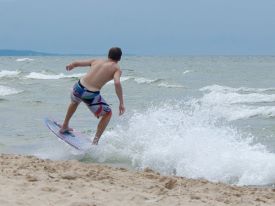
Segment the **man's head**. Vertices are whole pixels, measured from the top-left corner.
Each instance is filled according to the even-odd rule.
[[[110,49],[108,54],[108,58],[113,60],[116,61],[120,61],[122,54],[122,52],[120,48],[118,47],[114,47]]]

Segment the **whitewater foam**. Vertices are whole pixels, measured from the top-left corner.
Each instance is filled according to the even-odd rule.
[[[136,83],[141,84],[154,84],[158,86],[158,87],[173,88],[184,88],[184,86],[179,84],[171,84],[166,82],[162,79],[149,79],[141,77],[132,77],[134,78],[130,78],[133,79]]]
[[[22,92],[22,90],[16,90],[16,89],[5,86],[1,86],[0,84],[0,96],[5,96],[10,95],[17,94]]]
[[[200,103],[202,108],[209,113],[213,113],[217,117],[226,119],[230,121],[241,119],[245,119],[254,117],[269,118],[274,117],[275,113],[275,106],[265,105],[263,104],[275,102],[275,94],[269,94],[263,93],[267,91],[271,91],[272,88],[261,88],[263,89],[249,88],[244,89],[242,88],[234,88],[214,85],[202,88],[200,91],[207,92],[198,100]],[[241,92],[246,91],[246,94]],[[260,103],[261,105],[257,105]]]
[[[0,78],[9,77],[14,77],[20,74],[22,72],[18,71],[15,71],[3,70],[1,71],[0,72]]]
[[[48,74],[44,72],[42,73],[35,72],[31,72],[31,73],[25,76],[25,78],[30,79],[36,79],[49,80],[53,79],[52,80],[58,79],[69,78],[78,78],[86,74],[80,73],[76,74],[66,75],[62,73],[58,74]]]
[[[18,62],[23,62],[34,61],[34,59],[28,58],[19,58],[15,60]]]
[[[186,70],[181,73],[184,74],[184,75],[191,72],[191,70]]]
[[[141,77],[138,77],[134,78],[134,81],[138,83],[139,84],[149,84],[161,81],[160,79],[149,79]]]
[[[206,104],[206,102],[209,104],[227,104],[246,103],[260,103],[275,102],[275,94],[260,94],[256,93],[246,94],[242,94],[231,92],[211,92],[207,94],[206,93],[203,100]]]
[[[158,84],[159,87],[174,88],[186,88],[182,85],[178,84],[172,84],[164,83],[165,82]]]
[[[170,84],[163,81],[165,80],[159,79],[149,79],[142,77],[126,76],[120,78],[121,82],[128,81],[128,80],[132,80],[138,84],[147,84],[151,85],[154,84],[158,86],[158,87],[175,88],[184,88],[184,86],[179,84]],[[111,81],[106,84],[108,85],[112,84],[115,82]]]
[[[258,93],[270,91],[275,91],[275,88],[250,88],[244,87],[234,88],[226,86],[216,85],[209,85],[211,86],[207,86],[200,89],[200,91],[205,91],[222,92],[254,92]]]
[[[260,144],[253,144],[253,136],[242,132],[229,125],[218,123],[216,119],[211,116],[206,116],[205,112],[195,101],[178,105],[163,105],[150,108],[146,111],[139,113],[134,113],[127,122],[120,123],[111,131],[106,132],[96,152],[92,154],[97,161],[104,162],[114,158],[123,160],[128,159],[134,168],[144,168],[149,167],[164,174],[172,175],[174,174],[190,178],[204,178],[215,182],[219,181],[241,185],[267,185],[275,182],[275,154],[268,152],[264,146]]]

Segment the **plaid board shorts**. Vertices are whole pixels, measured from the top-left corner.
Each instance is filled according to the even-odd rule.
[[[100,91],[95,91],[97,92],[91,91],[90,91],[83,86],[80,82],[80,79],[73,87],[73,89],[71,93],[71,99],[72,101],[77,103],[84,102],[92,113],[98,118],[112,111],[110,107],[103,98],[100,94]]]

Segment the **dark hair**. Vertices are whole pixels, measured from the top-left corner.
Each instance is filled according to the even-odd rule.
[[[122,54],[122,52],[120,48],[118,47],[112,47],[114,48],[110,48],[108,55],[108,59],[109,58],[115,61],[120,61]]]

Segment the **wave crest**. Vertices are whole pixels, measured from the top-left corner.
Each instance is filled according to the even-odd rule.
[[[13,77],[17,76],[22,72],[18,71],[13,71],[7,70],[4,70],[0,71],[0,78],[7,77]]]
[[[0,84],[0,96],[5,96],[10,95],[17,94],[22,92],[22,90],[16,90],[16,89],[4,86],[1,86]]]
[[[44,73],[32,72],[26,76],[24,77],[30,79],[35,79],[52,80],[56,79],[71,78],[78,78],[86,74],[79,73],[81,74],[76,74],[66,75],[62,73],[58,74],[50,74]]]

